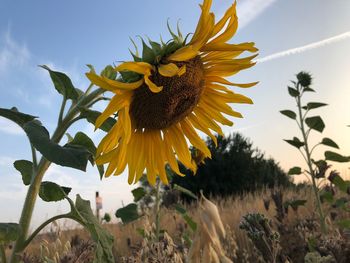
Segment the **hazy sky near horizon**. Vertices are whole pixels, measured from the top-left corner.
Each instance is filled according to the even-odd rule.
[[[295,165],[304,165],[299,153],[282,140],[299,134],[294,123],[280,114],[280,109],[294,109],[294,102],[287,94],[287,86],[299,71],[304,70],[311,72],[314,78],[313,88],[318,92],[307,95],[306,100],[329,103],[328,107],[314,111],[315,115],[322,115],[327,127],[321,136],[315,133],[315,142],[325,136],[333,139],[342,147],[339,152],[346,155],[350,154],[350,120],[350,59],[350,1],[344,0],[238,0],[239,30],[231,43],[254,41],[259,49],[260,64],[231,78],[236,82],[260,82],[255,88],[236,91],[253,98],[254,105],[233,106],[244,115],[244,119],[234,119],[235,126],[223,129],[227,133],[238,131],[251,139],[254,145],[276,160],[286,170]],[[70,76],[75,86],[85,90],[89,83],[84,74],[88,70],[85,64],[92,64],[100,71],[105,65],[131,59],[128,49],[133,47],[128,37],[147,36],[158,41],[160,33],[165,40],[169,37],[166,27],[167,18],[175,28],[178,18],[183,33],[193,32],[199,16],[199,0],[191,1],[185,0],[171,1],[157,0],[101,1],[65,0],[58,2],[36,1],[0,0],[0,107],[7,108],[15,106],[23,112],[38,116],[51,133],[56,123],[61,98],[54,89],[47,72],[36,66],[45,64]],[[25,134],[15,125],[0,116],[0,221],[18,221],[26,190],[12,164],[16,159],[30,159],[30,150]],[[100,181],[96,170],[90,167],[86,173],[53,165],[45,178],[73,188],[72,194],[81,193],[84,199],[94,200],[94,191],[100,191],[106,212],[113,212],[124,203],[131,201],[130,190],[136,187],[128,185],[126,174]],[[34,225],[51,215],[68,210],[66,202],[47,204],[39,200],[35,209]],[[70,130],[71,135],[79,129],[91,135],[97,144],[103,134],[99,132],[94,133],[92,125],[81,122]],[[213,0],[213,9],[218,19],[232,2],[227,0]],[[342,173],[348,175],[348,165],[336,166]]]

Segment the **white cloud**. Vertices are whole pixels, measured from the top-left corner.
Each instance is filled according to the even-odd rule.
[[[244,1],[239,1],[239,3],[237,7],[237,11],[239,18],[239,28],[241,29],[243,28],[251,22],[261,14],[269,7],[278,0],[246,0]]]
[[[325,46],[331,44],[350,38],[350,31],[349,31],[342,34],[319,41],[306,45],[290,49],[272,54],[262,58],[256,60],[256,62],[260,63],[265,62],[276,59],[291,55],[298,54],[307,51]]]
[[[0,74],[6,72],[12,67],[22,67],[27,64],[31,56],[31,55],[25,43],[21,44],[14,41],[11,36],[10,31],[10,27],[8,27],[7,31],[3,34],[2,39],[0,43]]]

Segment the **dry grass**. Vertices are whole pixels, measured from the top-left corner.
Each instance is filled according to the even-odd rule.
[[[144,229],[151,233],[152,230],[153,214],[141,218],[135,222],[126,225],[120,224],[105,224],[104,227],[115,236],[115,243],[114,254],[119,261],[123,258],[122,262],[176,262],[171,260],[168,261],[164,259],[167,255],[158,255],[164,261],[136,261],[129,260],[152,255],[152,257],[161,250],[172,251],[172,258],[181,256],[181,260],[177,259],[177,262],[184,262],[188,254],[189,245],[184,241],[184,234],[189,233],[191,238],[194,239],[194,234],[187,225],[179,214],[173,209],[161,208],[161,228],[167,232],[169,236],[157,243],[150,239],[144,238],[138,233],[138,229]],[[276,206],[272,200],[270,191],[264,191],[256,194],[249,193],[239,197],[233,197],[222,199],[210,199],[217,205],[226,234],[226,238],[222,239],[222,245],[225,255],[235,262],[264,262],[261,256],[247,236],[245,232],[238,227],[243,216],[249,213],[261,213],[270,219],[274,219],[276,215]],[[315,212],[312,192],[306,188],[298,192],[290,190],[283,191],[283,196],[284,200],[296,199],[307,199],[306,206],[300,208],[296,211],[289,210],[283,219],[283,223],[278,226],[278,220],[274,220],[274,229],[280,231],[285,231],[287,240],[283,240],[282,236],[281,242],[289,242],[290,235],[294,235],[296,244],[297,243],[308,238],[309,232],[309,228],[305,224],[309,219],[314,225]],[[75,228],[77,229],[66,231],[60,231],[59,235],[55,234],[54,230],[38,237],[34,241],[26,252],[32,255],[36,255],[40,254],[40,245],[44,239],[51,243],[56,242],[59,238],[59,243],[64,244],[68,242],[72,242],[72,237],[77,236],[87,240],[89,238],[87,233],[83,229]],[[200,222],[200,212],[196,203],[191,205],[184,205],[195,222]],[[340,242],[336,235],[333,242]],[[332,224],[330,219],[329,224],[332,230]],[[323,246],[327,247],[328,242]]]

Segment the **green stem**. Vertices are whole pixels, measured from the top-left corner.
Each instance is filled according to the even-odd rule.
[[[0,255],[1,263],[6,263],[7,261],[6,257],[5,248],[3,244],[0,244]]]
[[[45,228],[48,225],[54,221],[59,220],[57,219],[67,218],[71,218],[69,213],[67,214],[63,214],[55,216],[49,219],[40,225],[28,238],[23,244],[23,248],[26,248],[29,244],[41,230]]]
[[[19,222],[19,225],[21,230],[21,234],[15,243],[9,263],[15,263],[19,262],[18,256],[24,249],[26,245],[26,239],[28,235],[31,220],[35,204],[39,191],[42,180],[47,170],[52,163],[43,157],[42,157],[37,167],[36,171],[33,175],[32,181],[28,189],[21,215]],[[63,119],[64,107],[65,109],[66,98],[64,97],[61,108],[59,117],[59,121],[56,129],[51,138],[51,141],[58,144],[68,129],[73,123],[72,121],[76,118],[80,111],[79,109],[85,105],[89,103],[102,93],[102,90],[92,91],[88,96],[82,98],[77,102],[72,104],[65,117]],[[33,155],[33,162],[35,157]]]
[[[35,174],[37,170],[38,166],[37,160],[36,151],[32,144],[31,145],[32,158],[33,164],[33,174]]]
[[[63,119],[63,116],[67,100],[66,95],[64,95],[61,106],[58,119],[58,125],[57,125],[58,127],[61,123]]]
[[[311,177],[313,190],[316,198],[316,204],[318,212],[320,218],[321,230],[323,234],[327,234],[327,226],[326,226],[324,213],[322,208],[320,199],[319,192],[316,182],[315,175],[314,171],[312,167],[311,155],[308,144],[307,137],[308,137],[306,133],[304,125],[304,121],[302,113],[301,99],[301,95],[300,94],[297,98],[297,104],[299,116],[301,132],[303,137],[306,156],[306,160]]]
[[[156,242],[159,242],[160,234],[160,182],[159,180],[157,181],[156,192],[155,214],[156,216],[155,224],[156,226]]]

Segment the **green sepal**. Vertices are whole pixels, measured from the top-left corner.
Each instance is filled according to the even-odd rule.
[[[143,39],[144,38],[141,38],[142,42],[143,49],[142,54],[142,61],[153,65],[155,61],[156,56],[155,55],[154,51],[147,45]]]

